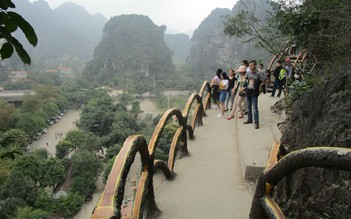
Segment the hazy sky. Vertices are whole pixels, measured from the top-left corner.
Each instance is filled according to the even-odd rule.
[[[84,6],[87,11],[92,14],[99,13],[103,14],[108,19],[113,16],[124,14],[141,14],[146,15],[157,25],[166,25],[169,29],[174,29],[180,32],[184,32],[196,29],[199,25],[210,13],[214,8],[225,8],[232,9],[237,0],[46,0],[52,9],[53,9],[61,5],[62,3],[71,1],[79,5]],[[38,0],[29,0],[33,2]]]

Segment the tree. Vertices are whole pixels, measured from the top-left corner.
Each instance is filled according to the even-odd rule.
[[[140,102],[136,101],[135,100],[132,104],[132,108],[130,112],[135,115],[134,116],[136,119],[138,115],[138,114],[143,113],[143,112],[140,107]]]
[[[83,197],[88,198],[93,194],[96,188],[95,182],[97,177],[88,172],[85,172],[81,174],[80,175],[73,178],[72,187],[72,192],[76,192]]]
[[[230,36],[234,36],[242,39],[244,43],[253,42],[259,46],[263,48],[272,54],[279,52],[285,45],[289,38],[276,27],[278,26],[275,16],[272,16],[272,8],[267,4],[260,1],[246,1],[240,0],[237,4],[243,7],[235,16],[226,16],[224,23],[224,32]]]
[[[64,140],[62,141],[60,141],[59,144],[56,145],[56,156],[58,159],[62,159],[68,154],[70,150],[73,146],[72,143]]]
[[[26,95],[24,98],[21,109],[22,112],[29,112],[34,113],[40,109],[42,108],[43,100],[39,98],[35,95]]]
[[[277,4],[274,5],[277,28],[282,32],[287,35],[299,46],[310,51],[317,56],[318,62],[324,62],[331,63],[338,62],[342,63],[350,58],[351,50],[350,38],[351,32],[349,25],[351,21],[351,13],[350,15],[351,2],[347,0],[304,0],[300,2],[288,1],[279,0]]]
[[[98,137],[91,132],[88,132],[85,136],[85,142],[83,144],[83,148],[91,152],[95,151],[99,151],[101,148],[100,142]]]
[[[36,46],[38,41],[37,37],[34,30],[30,24],[20,15],[15,12],[11,11],[6,11],[10,8],[15,8],[15,6],[11,0],[0,1],[0,18],[1,16],[0,25],[0,39],[4,39],[6,42],[2,44],[0,51],[1,58],[4,59],[11,57],[13,53],[14,48],[24,64],[30,64],[31,60],[28,54],[19,41],[11,35],[19,28],[20,28],[31,45]]]
[[[122,147],[121,144],[116,144],[112,146],[107,149],[106,156],[106,160],[109,160],[116,156],[119,152]]]
[[[81,204],[83,203],[84,199],[82,196],[77,193],[73,193],[69,192],[67,196],[64,196],[60,198],[57,204],[55,212],[61,213],[66,217],[71,217],[75,215],[80,209]]]
[[[24,131],[29,137],[33,137],[34,136],[46,126],[45,120],[42,118],[35,116],[31,113],[27,112],[28,113],[23,113],[20,117],[18,122],[17,122],[15,127],[19,129]]]
[[[54,211],[54,204],[55,204],[52,198],[48,194],[45,190],[44,188],[37,193],[37,196],[35,202],[33,206],[36,208],[39,208],[44,210],[48,212],[50,212]]]
[[[0,218],[4,219],[8,219],[13,218],[17,208],[26,206],[26,204],[22,199],[18,198],[9,197],[7,196],[6,198],[2,198],[0,201]]]
[[[34,204],[34,203],[36,196],[36,186],[34,181],[29,178],[25,176],[25,174],[19,171],[12,171],[10,176],[5,184],[6,192],[6,197],[9,197],[18,198],[24,201],[28,204],[30,205]]]
[[[74,165],[72,173],[73,177],[78,176],[85,173],[86,172],[91,173],[91,175],[96,177],[98,175],[99,171],[101,168],[101,162],[98,157],[86,150],[81,150],[74,154],[73,159]]]
[[[54,189],[58,183],[62,181],[63,177],[64,177],[65,169],[62,163],[58,160],[53,158],[48,158],[50,159],[45,159],[40,161],[39,166],[39,178],[38,182],[40,186],[42,189],[48,186],[50,186]]]
[[[15,154],[22,154],[22,153],[26,148],[28,144],[28,139],[25,133],[22,131],[18,129],[12,129],[6,132],[0,132],[0,159],[7,158],[15,159]]]
[[[15,107],[14,104],[10,104],[5,101],[1,100],[0,101],[0,129],[4,129],[4,130],[12,128],[14,128],[15,124],[15,121],[18,116],[18,111]]]
[[[79,121],[78,126],[85,131],[89,131],[94,133],[99,136],[108,134],[111,130],[111,126],[114,121],[114,114],[116,110],[116,106],[113,103],[113,99],[104,91],[96,93],[96,97],[90,100],[87,105],[83,108],[81,116]]]
[[[72,173],[73,179],[72,192],[76,192],[83,197],[88,198],[92,195],[95,189],[95,183],[97,179],[98,174],[101,168],[101,162],[98,157],[86,150],[79,150],[73,157],[73,169]]]
[[[59,108],[55,103],[51,102],[48,102],[44,103],[42,108],[43,110],[49,118],[54,116],[58,114],[57,113],[59,110]]]
[[[24,207],[22,208],[18,208],[17,210],[14,218],[17,219],[34,219],[32,218],[39,219],[48,219],[50,218],[48,212],[44,211],[40,209],[34,209],[30,207]]]
[[[73,131],[69,131],[66,135],[65,140],[66,141],[70,142],[73,148],[81,148],[81,147],[86,140],[85,139],[86,137],[83,131],[79,130],[71,130]]]

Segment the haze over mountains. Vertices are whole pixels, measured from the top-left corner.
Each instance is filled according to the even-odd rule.
[[[92,56],[95,47],[99,41],[102,35],[102,30],[107,20],[102,14],[91,15],[81,6],[71,3],[66,3],[55,9],[51,9],[46,1],[41,0],[30,4],[29,0],[14,0],[16,7],[15,11],[21,14],[34,28],[38,37],[38,44],[36,48],[34,48],[27,46],[29,54],[32,55],[33,65],[39,64],[39,62],[45,62],[40,64],[47,65],[47,66],[58,65],[58,62],[64,65],[68,65],[77,60],[84,62],[88,61]],[[20,41],[24,42],[25,40]]]
[[[46,1],[42,0],[31,3],[27,0],[14,0],[16,7],[16,12],[20,13],[26,20],[32,24],[38,36],[39,41],[37,47],[33,48],[25,43],[25,47],[31,56],[33,61],[30,68],[35,69],[50,68],[54,68],[58,66],[70,66],[83,69],[86,63],[93,59],[93,54],[102,38],[104,27],[108,20],[101,14],[92,15],[87,12],[84,7],[71,2],[65,3],[55,9],[51,9]],[[264,60],[267,54],[258,49],[253,45],[247,44],[243,45],[239,40],[232,38],[224,34],[223,16],[232,15],[238,12],[242,6],[238,2],[232,10],[215,8],[208,17],[204,19],[196,30],[191,38],[186,34],[182,33],[172,34],[168,34],[166,30],[168,28],[163,28],[163,36],[159,40],[164,41],[171,51],[173,55],[173,64],[180,65],[186,64],[193,72],[206,78],[213,73],[214,69],[220,67],[225,69],[232,68],[239,63],[243,59],[253,59]],[[16,70],[24,67],[18,58],[13,58],[8,62],[11,68]],[[256,7],[264,8],[265,3],[262,1],[258,1]],[[115,37],[124,41],[120,44],[128,44],[128,38]],[[249,6],[252,0],[244,0]],[[176,33],[176,31],[169,28],[169,32]],[[130,25],[134,24],[126,19],[126,22]],[[22,37],[21,43],[27,41]]]

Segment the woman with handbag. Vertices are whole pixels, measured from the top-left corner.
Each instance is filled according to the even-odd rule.
[[[227,76],[226,72],[222,72],[220,76],[221,78],[221,80],[219,86],[219,94],[220,92],[219,98],[221,113],[217,115],[217,117],[222,118],[224,117],[225,105],[225,103],[227,91],[229,84],[228,76]]]
[[[230,120],[234,118],[236,111],[236,110],[238,107],[240,111],[240,115],[239,118],[243,118],[244,114],[243,112],[242,103],[245,99],[245,91],[248,84],[247,80],[245,78],[246,71],[246,67],[242,65],[235,71],[238,73],[240,73],[240,77],[238,79],[235,87],[233,90],[233,95],[236,91],[237,95],[235,97],[233,108],[230,115],[227,119],[228,120]]]

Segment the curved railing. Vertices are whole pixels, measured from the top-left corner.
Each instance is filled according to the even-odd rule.
[[[318,167],[351,171],[351,149],[347,148],[323,147],[319,147],[307,148],[295,151],[285,155],[282,152],[282,148],[280,143],[274,143],[265,169],[261,174],[257,182],[254,197],[252,203],[250,214],[250,219],[261,219],[265,218],[276,219],[285,219],[285,217],[277,203],[273,199],[271,195],[274,188],[278,183],[280,181],[295,170],[308,167]]]
[[[121,208],[123,200],[127,176],[138,152],[141,158],[141,173],[135,195],[132,209],[128,213],[131,217],[137,219],[154,213],[158,211],[155,201],[153,182],[153,176],[156,169],[160,169],[164,174],[167,179],[172,179],[177,145],[180,150],[180,153],[184,155],[188,154],[187,143],[187,138],[193,139],[196,125],[203,125],[201,117],[206,115],[206,109],[210,104],[210,98],[211,88],[209,83],[205,81],[202,86],[199,93],[195,93],[190,96],[183,111],[176,109],[170,109],[165,112],[158,123],[148,145],[145,138],[139,135],[129,136],[124,143],[123,147],[118,154],[115,160],[103,192],[99,201],[95,208],[91,218],[121,218]],[[169,119],[176,116],[179,126],[173,137],[169,152],[168,163],[161,160],[155,160],[155,153],[158,141],[160,139],[163,130]],[[187,124],[193,102],[197,102],[192,115],[191,125]],[[206,97],[202,96],[207,92]]]

